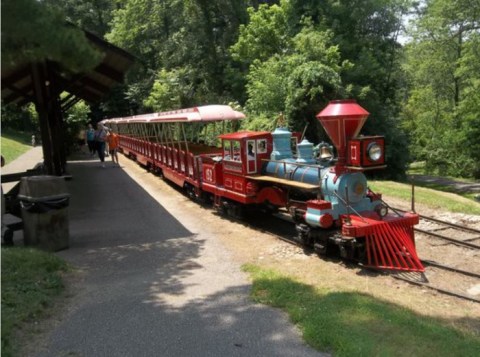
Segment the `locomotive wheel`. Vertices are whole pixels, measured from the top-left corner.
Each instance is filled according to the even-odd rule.
[[[230,203],[227,207],[227,212],[228,216],[229,216],[236,219],[242,219],[243,217],[243,207],[240,205],[236,203]]]
[[[315,243],[314,246],[314,250],[318,255],[322,256],[326,255],[327,251],[327,249],[326,245],[319,243]]]
[[[221,204],[219,205],[218,209],[220,213],[232,218],[237,219],[242,219],[244,215],[244,206],[236,202],[227,200],[222,200]]]
[[[295,241],[296,241],[303,246],[308,247],[312,246],[313,240],[312,241],[311,230],[309,226],[305,224],[297,224],[296,227],[297,235],[298,236],[294,237]]]
[[[272,215],[278,213],[279,210],[277,206],[274,205],[267,201],[261,206],[261,209],[264,213]]]

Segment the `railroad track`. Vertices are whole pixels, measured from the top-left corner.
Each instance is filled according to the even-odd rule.
[[[426,273],[382,272],[395,279],[438,292],[453,297],[477,303],[480,303],[480,299],[449,288],[444,286],[434,284],[429,280],[429,276],[440,270],[448,272],[450,278],[446,281],[456,281],[460,279],[469,279],[469,285],[480,284],[480,274],[473,272],[457,268],[431,260],[422,260],[422,264],[426,267]],[[303,246],[296,240],[292,238],[297,234],[290,216],[284,212],[280,212],[272,215],[260,213],[246,219],[239,219],[226,215],[221,214],[225,218],[270,235],[275,238],[297,246],[303,249],[306,254],[315,254],[313,249]],[[450,228],[457,228],[470,233],[480,233],[480,231],[442,221],[430,217],[422,216],[420,219],[434,221]],[[451,239],[453,243],[457,243],[462,246],[463,240]],[[365,269],[377,272],[381,272],[378,270],[364,267]],[[469,248],[477,249],[477,246],[465,245]],[[427,234],[431,233],[426,230]]]
[[[480,249],[480,230],[451,223],[449,222],[422,215],[419,215],[421,219],[421,223],[424,222],[431,222],[439,226],[439,227],[432,230],[428,230],[417,228],[415,228],[415,231],[440,239],[444,240],[457,245],[468,247],[474,249]],[[438,233],[449,229],[453,229],[458,232],[462,232],[468,234],[473,235],[473,237],[469,237],[465,239],[458,239],[442,234]],[[403,212],[407,212],[400,209],[395,208],[394,211]]]
[[[460,276],[462,280],[468,280],[469,284],[473,284],[478,283],[480,286],[480,274],[454,267],[431,260],[421,260],[426,268],[426,273],[386,273],[396,279],[425,288],[436,291],[443,294],[473,302],[480,303],[480,299],[473,296],[467,295],[459,291],[455,291],[449,288],[436,285],[429,281],[429,275],[433,275],[439,270],[448,272],[450,278],[449,281],[458,281]],[[291,234],[297,233],[293,229],[289,233],[284,231],[291,226],[291,218],[281,214],[276,214],[276,219],[282,219],[286,225],[280,224],[275,220],[273,225],[267,222],[274,217],[267,216],[263,219],[259,219],[258,222],[242,222],[250,227],[271,235],[288,243],[296,245],[313,254],[313,249],[309,249],[302,246],[295,240],[291,238]],[[465,227],[459,227],[470,232],[480,233],[480,231],[473,230]],[[430,218],[426,216],[424,219]],[[448,222],[444,222],[451,226]]]
[[[448,274],[442,273],[451,277],[449,282],[456,282],[459,280],[464,280],[466,286],[476,285],[480,286],[480,274],[470,271],[454,267],[450,265],[426,259],[420,261],[426,268],[426,272],[420,277],[412,275],[391,275],[396,279],[440,292],[440,293],[475,302],[480,303],[480,299],[470,295],[467,295],[460,291],[456,291],[441,285],[442,281],[438,284],[434,284],[429,281],[428,277],[436,274],[438,270],[449,272]],[[446,241],[460,247],[456,249],[465,249],[476,250],[480,249],[480,230],[456,224],[431,217],[420,215],[420,225],[433,225],[433,228],[429,230],[415,227],[415,231],[431,237]],[[392,211],[405,212],[406,211],[392,207]],[[475,254],[470,257],[475,260]],[[466,290],[464,285],[463,290]]]
[[[480,299],[463,293],[461,291],[457,291],[437,285],[431,283],[427,276],[433,272],[431,268],[435,268],[452,272],[452,282],[456,274],[467,276],[475,279],[470,279],[471,282],[476,282],[480,283],[480,274],[455,268],[432,261],[426,260],[422,260],[422,262],[426,267],[426,272],[421,274],[418,273],[406,275],[401,273],[397,274],[392,274],[393,278],[415,285],[433,290],[443,294],[473,302],[480,303]]]

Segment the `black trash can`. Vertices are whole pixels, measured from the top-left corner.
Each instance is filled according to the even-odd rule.
[[[68,216],[69,196],[64,178],[55,176],[33,176],[21,178],[20,188],[18,197],[20,201],[23,223],[24,221],[24,241],[26,246],[34,246],[47,251],[58,251],[69,247],[69,220]]]

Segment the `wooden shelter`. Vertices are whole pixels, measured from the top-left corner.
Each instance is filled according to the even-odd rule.
[[[23,64],[6,70],[2,69],[2,85],[1,96],[3,104],[15,104],[21,106],[31,102],[35,104],[39,116],[44,162],[48,174],[55,175],[61,175],[65,173],[66,165],[66,150],[64,138],[63,113],[81,100],[91,103],[99,102],[115,85],[123,82],[125,74],[134,62],[134,57],[127,52],[111,44],[88,32],[84,33],[91,44],[103,54],[102,62],[88,73],[72,73],[59,63],[46,60],[42,62]],[[65,91],[69,94],[61,100],[60,95]]]

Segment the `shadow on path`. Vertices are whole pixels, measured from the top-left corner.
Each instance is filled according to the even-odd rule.
[[[322,355],[303,344],[296,330],[279,311],[253,304],[249,299],[249,286],[243,274],[223,257],[213,254],[211,260],[204,264],[201,257],[212,243],[186,229],[176,218],[172,216],[121,169],[112,166],[102,169],[97,161],[69,162],[69,169],[74,178],[68,184],[71,193],[70,218],[71,239],[70,248],[58,254],[83,272],[79,290],[70,303],[71,307],[47,339],[44,347],[35,351],[35,356],[253,356],[317,356]]]

